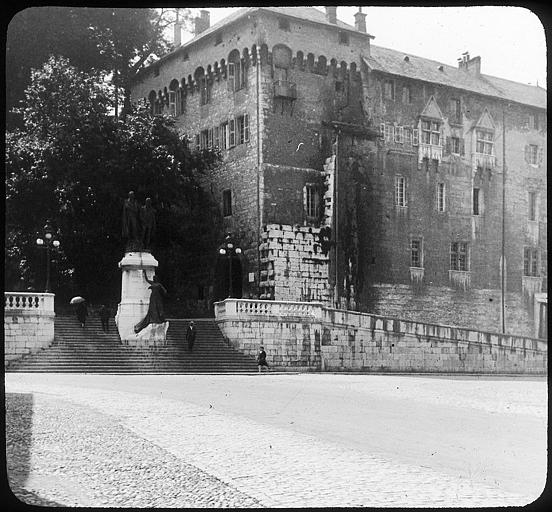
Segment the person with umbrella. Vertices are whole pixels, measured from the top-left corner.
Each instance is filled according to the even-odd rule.
[[[87,315],[88,313],[86,301],[83,297],[78,296],[71,299],[70,304],[75,305],[76,303],[76,316],[83,329],[85,326]]]

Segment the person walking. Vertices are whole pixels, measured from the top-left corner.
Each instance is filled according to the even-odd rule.
[[[99,311],[99,315],[101,320],[102,328],[103,333],[108,333],[109,329],[109,319],[111,315],[111,312],[108,306],[104,304],[103,303]]]
[[[88,314],[87,305],[86,301],[82,301],[77,305],[76,310],[76,315],[78,320],[81,325],[82,328],[86,327],[85,326],[87,315]]]
[[[194,342],[195,344],[196,333],[196,329],[194,323],[194,321],[190,321],[190,323],[187,329],[186,334],[186,338],[188,346],[188,351],[192,353]]]
[[[266,360],[266,353],[263,346],[261,346],[257,358],[259,373],[263,372],[262,371],[262,367],[266,367],[267,371],[271,371],[270,370],[269,366]]]

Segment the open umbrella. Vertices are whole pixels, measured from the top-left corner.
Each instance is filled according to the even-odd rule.
[[[70,301],[70,304],[73,305],[78,304],[84,302],[85,302],[85,300],[84,298],[80,296],[75,296],[77,297],[73,297]]]

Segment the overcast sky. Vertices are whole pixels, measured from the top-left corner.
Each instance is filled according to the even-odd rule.
[[[520,7],[492,6],[475,7],[362,7],[366,14],[367,32],[374,36],[373,44],[438,61],[456,67],[458,57],[467,50],[471,57],[481,56],[481,69],[482,73],[524,83],[546,87],[546,46],[544,29],[538,17],[527,9]],[[337,6],[337,15],[340,20],[354,26],[354,13],[358,11],[358,7]],[[209,8],[212,26],[238,8]],[[316,8],[324,12],[324,6]]]

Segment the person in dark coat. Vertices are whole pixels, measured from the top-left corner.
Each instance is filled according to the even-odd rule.
[[[186,334],[186,338],[189,352],[192,352],[194,343],[195,343],[196,333],[196,329],[193,321],[191,321],[187,329]]]
[[[88,314],[87,305],[88,304],[84,301],[78,304],[76,308],[76,315],[78,320],[81,325],[82,328],[86,327],[85,326],[87,316]]]
[[[111,315],[111,311],[107,305],[103,304],[100,309],[99,311],[99,315],[101,320],[102,328],[103,332],[107,333],[109,330],[109,319]]]
[[[149,280],[145,271],[143,271],[144,279],[150,284],[149,289],[151,289],[148,311],[143,320],[137,324],[134,328],[135,333],[138,333],[151,323],[164,323],[165,319],[163,303],[163,298],[167,295],[167,291],[159,281],[156,275],[153,276],[153,280]]]
[[[257,358],[259,373],[262,371],[262,367],[266,367],[267,371],[270,371],[269,366],[266,360],[266,353],[263,346],[261,346]]]

